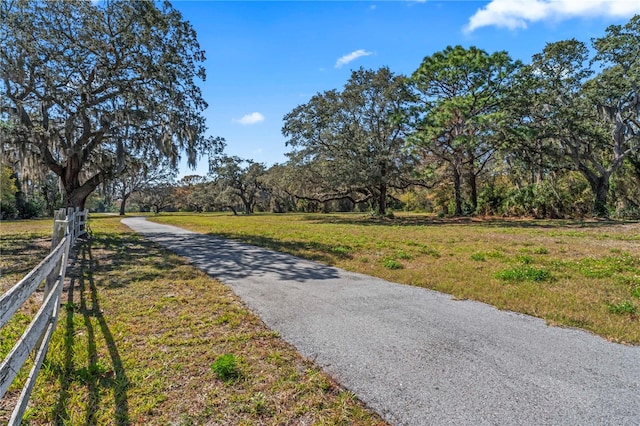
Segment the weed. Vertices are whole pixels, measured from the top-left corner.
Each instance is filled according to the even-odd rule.
[[[441,256],[438,250],[435,249],[425,245],[422,245],[420,248],[420,252],[424,254],[426,254],[435,258],[439,258]]]
[[[483,253],[473,253],[470,258],[475,261],[485,261],[486,259],[486,255]]]
[[[350,251],[350,249],[346,247],[341,246],[331,247],[330,251],[339,255],[348,255]]]
[[[525,281],[529,281],[540,282],[549,280],[551,276],[547,270],[526,266],[519,266],[514,268],[503,270],[496,273],[496,277],[504,281],[520,282]]]
[[[533,258],[531,256],[525,255],[521,255],[523,256],[518,256],[517,260],[522,263],[522,264],[527,265],[531,264],[533,262]]]
[[[533,254],[538,254],[542,255],[545,254],[549,254],[549,250],[547,248],[543,247],[538,247],[533,249]]]
[[[237,327],[241,324],[241,320],[243,315],[242,313],[237,313],[232,311],[228,311],[221,315],[214,320],[214,323],[220,325],[226,324],[233,328]]]
[[[238,361],[235,355],[231,353],[227,353],[218,357],[211,367],[212,369],[220,379],[226,382],[231,381],[240,377],[241,373],[238,367]]]
[[[383,266],[388,269],[395,270],[404,268],[402,264],[396,260],[392,258],[387,258],[383,259]]]
[[[107,377],[107,375],[112,373],[111,369],[100,362],[95,362],[97,363],[92,363],[87,367],[82,368],[75,371],[75,380],[76,380],[84,384],[88,384],[96,381],[102,378]]]
[[[413,259],[413,256],[401,250],[397,252],[396,257],[400,259],[406,260],[410,260]]]
[[[617,304],[609,304],[608,309],[610,313],[621,315],[627,314],[630,315],[636,315],[640,311],[636,307],[632,302],[627,300],[628,301],[623,301]]]
[[[639,298],[640,298],[640,286],[636,286],[631,292],[632,297]]]
[[[78,307],[74,302],[70,301],[69,301],[65,303],[64,302],[63,306],[67,312],[72,312],[76,311],[77,312],[79,308]]]
[[[500,249],[495,249],[486,253],[486,256],[490,258],[497,259],[501,259],[505,257],[505,256],[502,250]]]
[[[267,401],[265,396],[263,392],[258,392],[252,396],[250,401],[252,406],[251,405],[252,410],[251,411],[255,414],[260,415],[264,414],[267,410]]]
[[[640,265],[640,261],[626,252],[622,252],[619,256],[611,256],[600,258],[589,257],[582,259],[578,262],[578,269],[581,274],[588,278],[608,278],[620,273],[631,272],[637,272]]]

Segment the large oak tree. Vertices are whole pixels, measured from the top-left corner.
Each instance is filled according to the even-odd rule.
[[[194,165],[200,152],[206,148],[204,120],[201,113],[206,106],[196,82],[205,78],[203,67],[204,53],[199,47],[194,30],[168,2],[106,0],[102,2],[78,1],[43,2],[27,0],[3,0],[0,7],[0,37],[3,41],[0,57],[0,87],[5,99],[2,110],[4,149],[16,151],[24,162],[33,157],[61,178],[67,206],[83,206],[87,197],[99,184],[115,177],[124,169],[127,157],[146,150],[167,159],[175,166],[181,153],[186,152],[189,164]]]
[[[385,67],[376,71],[360,69],[354,72],[342,91],[332,90],[313,96],[309,102],[299,106],[284,117],[283,134],[290,139],[286,143],[294,149],[289,155],[290,163],[304,169],[303,174],[312,181],[313,192],[298,197],[321,202],[339,199],[348,199],[355,203],[373,199],[378,214],[385,215],[388,197],[390,189],[405,189],[420,182],[414,175],[420,159],[406,149],[405,139],[410,129],[408,123],[409,107],[414,98],[404,76],[396,75]]]
[[[546,44],[542,52],[533,56],[531,64],[524,67],[512,94],[511,104],[519,105],[519,125],[513,127],[523,143],[527,139],[524,134],[535,135],[536,145],[520,145],[536,159],[542,153],[556,169],[564,168],[573,169],[582,174],[593,192],[593,215],[598,216],[608,216],[608,200],[611,178],[621,167],[627,158],[632,159],[640,150],[640,24],[640,16],[636,16],[623,26],[614,25],[609,27],[604,37],[592,41],[596,55],[592,58],[586,43],[573,39]]]

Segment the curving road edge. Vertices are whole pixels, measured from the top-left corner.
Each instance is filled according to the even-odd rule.
[[[640,425],[640,348],[611,343],[584,331],[548,326],[541,319],[505,311],[474,301],[455,301],[448,295],[420,288],[396,284],[368,276],[345,271],[269,250],[132,217],[121,221],[145,237],[188,259],[193,265],[226,284],[270,327],[392,424],[407,425]]]

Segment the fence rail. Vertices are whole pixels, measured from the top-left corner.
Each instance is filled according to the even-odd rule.
[[[55,211],[51,252],[32,270],[20,281],[0,297],[0,328],[4,327],[32,294],[44,284],[43,303],[27,328],[0,365],[0,399],[4,396],[20,371],[29,355],[35,351],[33,366],[23,387],[20,396],[9,421],[9,425],[16,425],[20,424],[36,379],[43,361],[46,355],[50,339],[57,322],[69,251],[78,237],[86,233],[86,223],[89,211],[69,208]]]

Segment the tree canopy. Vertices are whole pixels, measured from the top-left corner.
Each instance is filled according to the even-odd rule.
[[[497,148],[496,141],[493,135],[500,124],[501,116],[501,102],[504,98],[505,88],[511,84],[515,70],[519,67],[519,63],[512,61],[506,52],[498,52],[491,54],[475,47],[466,49],[461,46],[449,47],[426,58],[412,76],[412,80],[420,96],[421,101],[418,108],[423,114],[416,127],[414,138],[419,146],[429,154],[447,164],[452,177],[455,201],[455,215],[463,214],[462,186],[461,179],[465,173],[469,180],[471,210],[475,211],[478,203],[476,177],[484,170]]]
[[[0,11],[3,48],[0,53],[0,87],[8,102],[2,106],[3,138],[7,150],[24,162],[33,160],[58,175],[64,188],[66,205],[82,206],[88,196],[99,184],[115,177],[124,169],[128,157],[146,158],[151,156],[168,159],[175,167],[181,152],[186,152],[188,163],[194,165],[199,154],[208,148],[203,137],[205,126],[201,112],[207,106],[196,83],[204,78],[204,52],[200,49],[194,30],[168,2],[160,4],[143,0],[134,2],[113,0],[97,3],[87,1],[69,2],[41,2],[33,0],[3,1]]]
[[[292,163],[305,169],[305,176],[313,182],[313,192],[308,192],[304,197],[321,202],[337,199],[348,199],[355,203],[373,199],[379,214],[385,214],[389,189],[405,189],[420,182],[413,173],[419,166],[419,157],[405,149],[405,138],[410,130],[408,118],[414,97],[404,76],[396,75],[385,67],[376,71],[360,69],[354,72],[342,91],[332,90],[313,96],[309,102],[299,106],[284,117],[283,134],[290,139],[286,143],[294,149],[288,155]]]

